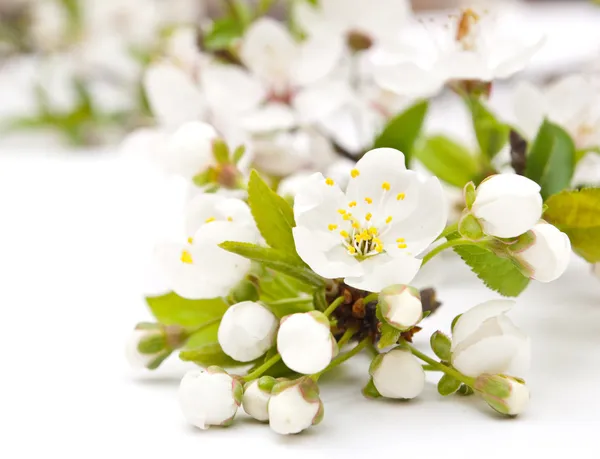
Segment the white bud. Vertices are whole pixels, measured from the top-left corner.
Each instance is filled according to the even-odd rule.
[[[193,425],[202,429],[206,429],[212,425],[226,426],[230,425],[242,401],[243,389],[241,382],[234,378],[218,367],[210,367],[205,370],[192,370],[187,372],[182,379],[179,388],[179,402],[185,418]]]
[[[313,425],[317,424],[322,420],[324,412],[322,403],[319,397],[318,387],[312,379],[308,378],[302,378],[295,381],[288,381],[277,384],[274,388],[270,399],[268,403],[268,411],[269,421],[271,429],[280,434],[286,435],[299,433]]]
[[[475,381],[474,388],[491,407],[500,413],[512,416],[517,415],[524,411],[529,402],[530,396],[529,390],[522,380],[519,380],[513,377],[502,375],[493,375],[485,374],[478,377]]]
[[[382,290],[379,296],[379,302],[382,315],[389,324],[398,329],[403,331],[411,328],[420,322],[423,316],[422,304],[420,298],[420,294],[418,290],[404,285],[393,285]]]
[[[296,372],[304,374],[313,374],[325,369],[331,361],[337,350],[336,343],[330,331],[329,320],[322,313],[315,311],[304,313],[296,313],[282,319],[277,337],[277,348],[286,366]]]
[[[132,333],[127,343],[126,350],[126,356],[129,363],[132,367],[138,369],[150,367],[163,354],[164,348],[156,351],[147,353],[140,350],[140,344],[154,338],[160,339],[160,332],[156,330],[135,329]]]
[[[217,133],[213,127],[205,123],[197,121],[193,121],[182,125],[169,139],[167,143],[167,150],[165,160],[165,167],[171,172],[190,179],[196,175],[206,171],[211,166],[216,162],[213,156],[213,142],[217,137]]]
[[[267,406],[271,396],[270,391],[265,391],[259,387],[259,380],[255,380],[246,385],[242,401],[242,405],[244,410],[248,415],[261,422],[268,421],[269,418],[268,413]]]
[[[218,341],[225,353],[239,362],[247,362],[257,359],[273,346],[278,325],[277,319],[269,310],[259,303],[249,301],[245,301],[231,306],[225,313],[221,321],[218,331]]]
[[[468,376],[475,377],[485,373],[490,374],[523,374],[529,368],[530,360],[530,340],[505,314],[515,305],[514,301],[508,300],[492,300],[481,304],[460,315],[453,328],[451,350],[452,354],[451,361],[453,366],[462,373]]]
[[[571,254],[571,244],[568,236],[552,225],[544,222],[540,222],[531,229],[535,239],[531,245],[518,253],[516,257],[530,273],[530,277],[541,282],[550,282],[555,280],[563,274],[568,266]]]
[[[414,357],[410,351],[400,348],[396,348],[384,354],[381,354],[374,359],[369,370],[372,377],[373,384],[381,396],[389,398],[400,399],[411,399],[416,397],[423,391],[425,380],[425,373],[420,362]]]
[[[543,202],[540,192],[540,186],[532,180],[522,176],[511,174],[499,174],[487,178],[477,187],[475,200],[472,207],[472,212],[479,220],[485,232],[490,235],[503,238],[517,237],[531,229],[540,220],[543,209]]]

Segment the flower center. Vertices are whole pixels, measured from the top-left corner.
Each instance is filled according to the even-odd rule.
[[[360,31],[356,30],[352,30],[347,33],[346,39],[348,47],[353,51],[357,52],[369,49],[373,46],[373,41],[370,36]]]
[[[455,39],[462,47],[466,51],[473,51],[476,47],[476,30],[475,25],[480,21],[480,17],[476,12],[469,8],[462,11],[462,13],[458,20],[456,35]]]

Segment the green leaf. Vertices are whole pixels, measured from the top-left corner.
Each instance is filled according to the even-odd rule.
[[[578,191],[564,191],[549,198],[546,202],[548,207],[543,217],[569,236],[574,251],[589,262],[594,263],[600,262],[600,188],[585,188]]]
[[[200,330],[192,334],[189,338],[185,344],[184,348],[191,349],[199,347],[204,345],[208,343],[217,342],[218,329],[220,324],[220,321],[214,323],[207,326],[203,326]]]
[[[203,45],[207,51],[212,51],[226,49],[230,48],[233,44],[235,40],[242,36],[243,32],[244,32],[243,25],[233,18],[229,17],[224,18],[213,21],[211,29],[203,36]]]
[[[263,247],[254,244],[237,242],[227,241],[218,245],[223,249],[242,256],[246,258],[260,262],[266,267],[278,271],[302,281],[313,286],[322,288],[325,284],[323,279],[315,273],[297,257],[276,249]]]
[[[476,158],[463,146],[444,136],[434,136],[425,140],[421,146],[415,150],[415,157],[421,161],[430,171],[440,179],[452,185],[463,188],[468,182],[477,179],[480,171]]]
[[[390,325],[386,323],[382,322],[381,327],[381,336],[377,346],[380,349],[396,344],[397,344],[398,340],[401,336],[401,331]]]
[[[296,252],[292,229],[295,225],[293,211],[289,203],[275,192],[265,183],[257,172],[254,169],[251,173],[248,186],[248,203],[258,228],[261,234],[270,247],[275,249],[279,249],[298,258]]]
[[[200,325],[216,318],[222,317],[227,308],[227,304],[220,298],[204,300],[192,300],[183,298],[172,292],[168,294],[156,297],[147,297],[146,301],[154,317],[161,323],[167,325],[180,325],[186,327],[192,327]]]
[[[206,367],[214,365],[222,367],[230,367],[234,366],[245,365],[236,361],[224,353],[218,342],[211,342],[195,348],[182,350],[179,354],[180,359],[184,361],[191,361],[201,366]]]
[[[414,145],[420,133],[428,108],[428,101],[421,101],[410,107],[390,120],[375,140],[373,148],[380,148],[385,147],[394,148],[403,152],[405,156],[407,165],[409,164],[413,151]]]
[[[546,120],[541,127],[532,145],[527,157],[525,176],[537,182],[542,188],[541,193],[544,199],[569,187],[574,173],[575,165],[575,148],[573,140],[562,128]]]
[[[468,100],[468,104],[471,111],[475,133],[481,152],[491,160],[507,143],[510,130],[509,126],[499,121],[484,105],[479,98],[473,97]]]
[[[441,360],[446,361],[450,361],[451,357],[451,341],[449,337],[440,331],[435,331],[437,332],[433,333],[430,339],[430,343],[431,347],[434,352]]]
[[[452,394],[456,392],[461,386],[461,382],[453,377],[446,374],[444,374],[439,381],[437,387],[439,393],[443,396],[447,396]]]
[[[311,297],[308,302],[303,298],[295,298],[283,299],[267,303],[266,304],[273,314],[280,318],[284,317],[291,314],[303,312],[308,312],[314,310],[314,305]]]

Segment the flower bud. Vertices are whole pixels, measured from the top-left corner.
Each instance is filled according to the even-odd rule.
[[[176,325],[168,326],[164,326],[160,324],[148,323],[140,323],[135,328],[128,342],[126,349],[126,356],[131,366],[135,368],[142,368],[155,369],[171,354],[173,350],[182,346],[189,336],[185,329]]]
[[[184,415],[191,424],[202,429],[207,429],[210,425],[226,426],[230,425],[242,401],[243,391],[242,383],[237,379],[231,376],[219,367],[212,366],[204,370],[192,370],[187,372],[182,379],[179,388],[179,402]]]
[[[384,288],[379,295],[379,303],[383,317],[388,323],[399,330],[404,331],[410,329],[420,322],[423,316],[423,310],[419,290],[405,285],[395,285]]]
[[[515,258],[519,261],[523,268],[524,273],[533,279],[542,282],[550,282],[555,280],[563,274],[569,263],[571,252],[571,244],[568,236],[552,225],[544,222],[540,222],[533,227],[530,234],[533,234],[532,242],[515,254]]]
[[[287,381],[276,384],[273,388],[271,397],[268,403],[268,412],[269,422],[271,429],[280,434],[286,435],[298,433],[308,428],[313,425],[317,425],[322,420],[324,413],[324,408],[319,396],[319,390],[317,384],[310,378],[304,377],[294,381]]]
[[[261,378],[253,381],[245,385],[242,403],[243,409],[248,415],[261,422],[268,421],[269,418],[268,413],[267,406],[271,396],[271,389],[275,383],[275,379],[269,376],[265,376]]]
[[[502,238],[509,238],[516,237],[530,230],[541,218],[543,204],[539,185],[526,177],[512,174],[501,174],[488,177],[477,187],[476,196],[471,209],[472,214],[478,218],[486,234]]]
[[[277,327],[277,319],[269,310],[259,303],[249,301],[245,301],[231,306],[225,313],[220,323],[218,331],[218,340],[224,352],[235,360],[242,362],[247,362],[257,359],[273,346]]]
[[[502,414],[513,416],[520,414],[525,408],[529,401],[530,395],[529,390],[525,384],[524,381],[510,376],[483,374],[476,378],[474,388],[491,407]]]
[[[412,399],[419,395],[423,390],[425,381],[425,373],[420,362],[414,357],[410,351],[398,347],[384,354],[379,355],[373,360],[369,369],[373,384],[379,394],[384,397],[398,399]]]
[[[330,331],[329,321],[325,315],[317,311],[313,311],[305,313],[298,313],[287,316],[282,319],[277,337],[277,348],[286,366],[296,372],[306,374],[316,373],[326,368],[329,364],[337,351],[337,344]]]

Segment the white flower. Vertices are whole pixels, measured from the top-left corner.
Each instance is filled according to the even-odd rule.
[[[298,172],[287,177],[280,181],[277,191],[281,196],[293,198],[300,192],[310,186],[310,178],[314,172]],[[350,180],[351,174],[351,170],[355,167],[356,163],[347,159],[343,158],[335,161],[326,168],[324,175],[330,178],[343,190],[345,190]]]
[[[474,388],[493,409],[503,414],[511,416],[515,416],[521,413],[529,403],[530,395],[529,390],[522,380],[510,376],[485,374],[478,377],[475,381]]]
[[[589,76],[574,74],[561,79],[546,88],[539,88],[528,82],[520,82],[514,91],[514,109],[517,125],[528,140],[533,140],[545,118],[557,124],[567,131],[574,141],[577,149],[582,150],[600,146],[600,92]]]
[[[532,244],[516,254],[516,257],[521,263],[529,274],[531,278],[541,282],[552,282],[561,276],[565,271],[569,263],[571,254],[571,244],[568,236],[552,225],[542,221],[534,226],[531,230],[535,239]]]
[[[337,351],[337,344],[330,331],[329,319],[317,310],[305,313],[298,313],[282,318],[277,337],[277,349],[281,355],[283,362],[291,369],[299,373],[308,374],[316,373],[326,368]]]
[[[402,399],[411,399],[416,397],[423,391],[425,380],[425,373],[420,362],[413,356],[411,352],[400,348],[396,348],[375,358],[369,370],[373,384],[381,396],[389,398]]]
[[[311,378],[301,378],[295,381],[288,381],[280,383],[274,386],[271,397],[268,403],[268,412],[269,422],[271,429],[280,434],[286,435],[299,433],[313,425],[317,424],[322,420],[324,412],[322,403],[319,397],[319,392],[317,384]]]
[[[343,278],[348,285],[356,288],[376,292],[389,285],[410,283],[419,269],[422,260],[415,258],[435,240],[445,226],[447,210],[442,189],[436,177],[424,178],[412,171],[406,170],[404,155],[396,149],[382,148],[367,152],[351,172],[352,177],[344,194],[331,178],[325,178],[319,173],[314,174],[305,188],[295,198],[294,210],[296,226],[293,231],[297,251],[300,256],[317,274],[330,279]]]
[[[211,125],[198,121],[193,121],[184,124],[168,138],[164,158],[164,164],[166,169],[171,172],[190,179],[196,175],[204,172],[217,163],[213,154],[213,143],[217,136],[215,129]]]
[[[514,305],[514,301],[508,300],[492,300],[474,307],[461,315],[456,322],[452,332],[452,365],[465,375],[475,377],[485,373],[492,374],[513,374],[520,375],[529,368],[530,358],[530,339],[505,315]]]
[[[517,237],[531,229],[540,220],[543,209],[543,202],[540,192],[541,188],[537,183],[523,176],[511,174],[498,174],[487,178],[477,187],[475,200],[471,210],[474,216],[478,218],[485,232],[490,235],[503,238]]]
[[[264,390],[259,386],[260,380],[254,380],[246,385],[244,388],[244,393],[242,401],[242,406],[245,412],[250,416],[259,421],[264,422],[269,420],[268,407],[267,409],[268,403],[271,397],[271,392]],[[269,377],[263,377],[261,380],[265,378],[273,379]]]
[[[230,253],[217,246],[223,241],[234,241],[255,243],[258,239],[258,233],[248,207],[243,201],[214,194],[200,194],[189,203],[186,213],[186,231],[188,239],[186,243],[166,243],[159,245],[156,249],[157,260],[162,267],[166,278],[173,291],[182,297],[194,299],[219,297],[228,295],[231,289],[244,278],[251,266],[251,261],[238,255]]]
[[[278,325],[277,318],[266,308],[261,304],[250,301],[245,301],[231,306],[225,313],[220,323],[218,331],[218,341],[225,353],[239,362],[249,362],[258,358],[273,346]]]
[[[497,79],[508,78],[524,68],[531,58],[544,43],[543,37],[530,33],[526,24],[519,28],[519,18],[506,14],[480,14],[470,9],[465,9],[457,16],[451,16],[442,20],[425,20],[410,27],[402,28],[405,34],[393,48],[382,50],[373,58],[377,68],[375,78],[381,86],[399,94],[411,95],[415,97],[427,97],[436,93],[448,82],[455,80],[469,80],[487,82]],[[515,35],[515,28],[525,32]]]
[[[53,0],[42,0],[35,2],[31,2],[30,8],[31,22],[30,29],[31,37],[35,47],[44,51],[56,51],[65,41],[68,35],[69,20],[68,13],[63,3]]]
[[[214,366],[203,370],[192,370],[187,372],[182,379],[179,388],[179,402],[184,415],[188,422],[201,429],[207,429],[210,425],[226,426],[230,425],[242,401],[243,391],[242,383],[219,368]]]
[[[408,330],[420,322],[423,316],[423,310],[419,290],[403,285],[396,285],[384,288],[379,295],[379,304],[381,308],[381,313],[387,322],[399,330]]]

